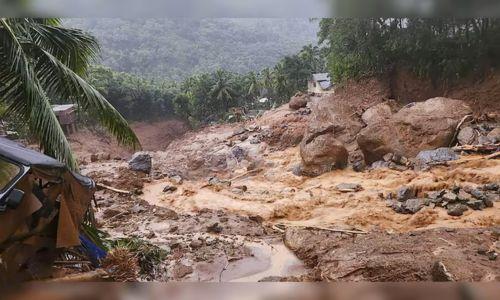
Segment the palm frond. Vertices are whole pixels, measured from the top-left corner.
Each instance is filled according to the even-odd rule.
[[[37,47],[33,47],[34,56],[38,61],[36,69],[39,78],[45,90],[51,95],[56,95],[77,103],[82,109],[87,111],[96,116],[101,124],[108,129],[111,134],[116,137],[119,143],[136,149],[140,148],[140,143],[134,132],[130,128],[127,122],[115,108],[95,89],[91,86],[76,73],[47,51]]]

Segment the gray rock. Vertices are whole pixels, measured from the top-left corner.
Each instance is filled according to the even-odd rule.
[[[437,164],[445,162],[459,159],[459,155],[458,155],[450,148],[443,147],[433,150],[426,150],[419,152],[416,158],[416,164],[421,167],[430,166],[434,164]]]
[[[448,215],[453,216],[459,216],[463,215],[464,212],[468,210],[468,208],[466,205],[458,203],[454,203],[456,204],[451,204],[447,206],[447,211]]]
[[[485,199],[485,195],[481,190],[477,189],[472,189],[470,192],[470,193],[474,198],[482,200]]]
[[[216,233],[221,233],[223,229],[218,223],[215,223],[207,227],[207,232]]]
[[[445,265],[441,262],[435,262],[433,266],[432,265],[431,273],[432,281],[439,282],[445,282],[454,281],[453,275],[448,271]]]
[[[240,162],[246,157],[247,153],[248,152],[244,149],[238,146],[236,146],[231,149],[231,152],[234,157],[235,157],[238,162]]]
[[[481,135],[481,136],[478,137],[478,144],[481,145],[487,145],[492,144],[492,141],[486,136]]]
[[[457,195],[455,193],[451,192],[449,192],[449,191],[445,193],[442,197],[444,201],[449,202],[453,202],[457,200]]]
[[[473,144],[475,140],[476,136],[476,133],[472,127],[465,127],[463,128],[462,128],[457,136],[457,139],[460,144],[463,145]]]
[[[488,183],[490,184],[486,184],[483,186],[483,190],[494,191],[498,191],[500,189],[500,185],[496,183]]]
[[[152,161],[151,157],[148,153],[142,152],[136,152],[128,162],[130,170],[142,172],[148,174],[151,172],[152,165]]]
[[[472,195],[466,192],[465,190],[461,189],[458,193],[457,197],[458,201],[465,202],[472,200],[474,200],[473,199]]]
[[[483,200],[484,205],[489,208],[493,207],[494,205],[494,201],[491,199],[487,197],[487,198]]]
[[[486,206],[483,200],[472,200],[467,202],[467,206],[468,206],[474,210],[481,210],[485,208]]]
[[[406,186],[402,186],[397,190],[397,194],[396,197],[398,201],[404,201],[414,197],[415,195],[415,191],[413,188]]]
[[[177,187],[175,186],[168,185],[164,187],[163,192],[166,193],[171,193],[177,190]]]
[[[355,172],[361,172],[365,170],[366,166],[364,161],[362,160],[358,161],[357,161],[353,163],[352,167]]]
[[[386,162],[388,162],[392,161],[394,154],[392,153],[388,153],[383,156],[383,160]]]
[[[488,133],[487,137],[491,142],[492,143],[499,143],[500,141],[500,127],[497,127]]]
[[[357,192],[362,190],[363,189],[361,185],[354,183],[341,183],[336,186],[336,189],[341,192]]]
[[[423,208],[423,207],[429,203],[429,199],[421,198],[413,198],[415,199],[410,199],[405,201],[403,205],[403,206],[408,214],[409,213],[413,214],[417,212]]]
[[[302,166],[299,164],[298,164],[292,167],[292,173],[296,176],[302,176]]]
[[[172,175],[174,176],[170,176],[169,179],[173,181],[174,183],[178,184],[182,184],[183,182],[183,178],[179,175]]]
[[[390,164],[390,162],[387,162],[382,160],[380,161],[376,161],[372,163],[371,168],[373,169],[388,168]]]
[[[433,202],[438,202],[443,200],[441,199],[440,199],[445,192],[445,190],[440,190],[442,191],[435,191],[427,193],[427,197]],[[439,201],[435,201],[433,200],[438,200],[439,198]]]

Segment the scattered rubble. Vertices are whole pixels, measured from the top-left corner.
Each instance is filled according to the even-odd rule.
[[[425,196],[422,198],[414,198],[418,195],[413,188],[405,186],[398,189],[396,193],[396,201],[392,199],[393,195],[391,192],[388,196],[388,206],[398,213],[407,214],[414,214],[425,206],[432,206],[433,209],[436,206],[446,208],[447,212],[450,216],[460,216],[469,209],[476,210],[480,210],[493,207],[495,202],[499,200],[500,192],[496,183],[483,185],[481,188],[455,187],[452,190],[444,189],[437,191],[419,192]]]

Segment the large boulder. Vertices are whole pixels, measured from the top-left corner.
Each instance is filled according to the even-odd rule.
[[[142,152],[136,152],[128,162],[130,170],[142,172],[148,174],[151,172],[152,165],[152,161],[151,157],[148,153]]]
[[[380,103],[378,104],[373,106],[369,108],[362,114],[361,118],[366,125],[368,125],[375,124],[391,117],[392,113],[392,110],[390,105],[386,103]]]
[[[318,176],[337,168],[346,168],[348,161],[348,153],[343,143],[339,141],[334,137],[333,126],[322,131],[307,135],[300,144],[300,153],[302,160],[301,171],[303,175],[310,176]]]
[[[453,139],[457,125],[464,116],[471,113],[471,109],[462,101],[439,97],[430,99],[424,102],[413,103],[404,107],[391,117],[370,125],[360,131],[357,138],[357,142],[364,155],[366,162],[371,163],[382,159],[385,154],[389,153],[393,153],[407,157],[413,157],[418,153],[423,150],[433,149],[441,147],[447,147]]]
[[[293,96],[289,102],[289,108],[294,110],[298,110],[299,109],[307,106],[308,100],[308,96],[304,94],[301,91]]]

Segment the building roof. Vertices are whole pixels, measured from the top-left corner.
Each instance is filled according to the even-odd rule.
[[[312,74],[312,80],[315,81],[319,82],[322,81],[330,81],[330,77],[328,73],[315,73],[317,74]]]
[[[63,105],[52,105],[52,110],[57,113],[58,112],[68,111],[69,110],[76,109],[76,104],[65,104]]]

